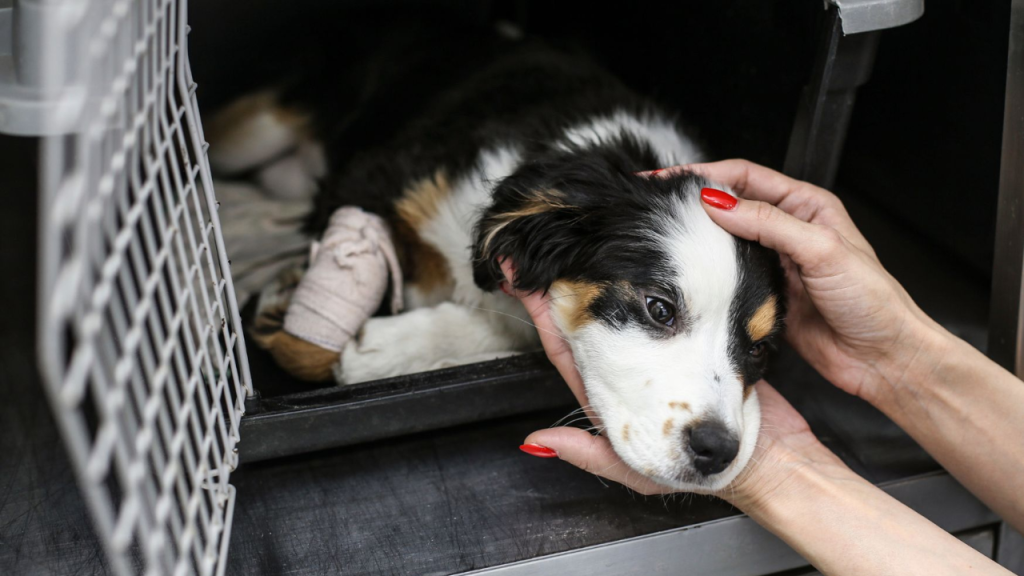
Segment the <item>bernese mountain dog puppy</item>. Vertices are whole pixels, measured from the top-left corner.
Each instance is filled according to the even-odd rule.
[[[290,361],[308,365],[307,373],[325,377],[335,364],[340,381],[353,383],[534,350],[540,345],[526,310],[502,290],[501,258],[510,258],[516,268],[514,289],[549,293],[555,322],[571,346],[593,407],[617,453],[635,470],[664,485],[682,489],[718,489],[731,482],[748,461],[757,439],[760,416],[753,384],[762,376],[769,351],[783,326],[782,273],[776,253],[734,237],[712,223],[700,205],[700,189],[716,185],[693,173],[652,176],[640,173],[701,160],[702,153],[672,112],[638,95],[582,55],[531,40],[467,30],[405,29],[375,39],[350,67],[304,70],[270,88],[235,101],[210,122],[210,161],[221,174],[254,171],[263,185],[293,196],[317,189],[307,231],[316,237],[336,208],[353,204],[386,217],[398,242],[403,268],[406,311],[373,317],[338,356],[296,339],[282,343]]]

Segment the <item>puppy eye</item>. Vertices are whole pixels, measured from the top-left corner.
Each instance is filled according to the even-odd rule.
[[[762,358],[766,351],[766,345],[764,341],[761,341],[756,343],[750,348],[749,352],[750,356],[756,359]]]
[[[650,316],[654,321],[667,326],[673,326],[675,318],[675,310],[673,306],[667,302],[659,298],[647,297],[647,309]]]

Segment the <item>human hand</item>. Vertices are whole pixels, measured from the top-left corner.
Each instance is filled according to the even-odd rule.
[[[843,390],[873,402],[877,395],[901,384],[924,347],[944,345],[943,330],[915,304],[901,285],[884,269],[870,245],[851,220],[840,200],[833,193],[742,159],[680,167],[732,188],[741,199],[723,208],[707,201],[702,202],[711,219],[731,234],[757,242],[780,253],[787,277],[788,307],[786,335],[791,345],[824,377]]]
[[[846,468],[812,433],[803,417],[767,382],[761,381],[756,386],[761,408],[761,430],[757,445],[749,463],[733,483],[716,494],[744,511],[751,511],[777,495],[777,491],[789,478],[794,468],[816,463]],[[557,427],[534,432],[525,439],[524,444],[531,453],[561,459],[589,472],[624,485],[644,495],[673,493],[678,490],[657,484],[629,467],[614,451],[608,438],[573,427]],[[566,382],[593,423],[599,425],[598,417],[590,410],[583,381],[577,369],[568,343],[561,335],[550,314],[549,296],[538,292],[528,293],[517,292],[513,295],[521,300],[536,326],[547,356]],[[510,286],[514,275],[513,263],[505,261],[501,267]]]

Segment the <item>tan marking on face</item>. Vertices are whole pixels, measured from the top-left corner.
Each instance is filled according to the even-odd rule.
[[[746,326],[747,332],[751,339],[755,342],[764,338],[769,335],[774,327],[777,313],[777,298],[774,294],[766,299],[750,318]]]
[[[547,190],[530,192],[521,207],[516,210],[493,216],[489,219],[490,227],[483,241],[483,250],[486,252],[493,238],[505,227],[520,218],[531,216],[558,209],[569,209],[573,207],[564,202],[560,191],[552,189]]]
[[[559,296],[551,301],[555,310],[565,321],[567,330],[572,333],[594,320],[589,311],[590,305],[600,296],[605,287],[600,284],[596,284],[579,281],[558,280],[552,284],[551,291]]]
[[[673,419],[669,418],[664,422],[662,431],[664,436],[669,436],[673,429],[673,423],[674,425]]]
[[[672,409],[687,411],[691,410],[690,409],[690,405],[686,402],[682,402],[672,401],[667,404]]]
[[[750,385],[751,386],[744,386],[743,395],[743,400],[746,401],[754,389],[754,386]]]
[[[629,441],[630,433],[630,426],[628,423],[623,426],[622,433],[622,437],[623,441],[627,442]]]

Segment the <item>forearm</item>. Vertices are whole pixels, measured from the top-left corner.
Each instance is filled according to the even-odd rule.
[[[996,564],[858,476],[837,460],[836,464],[815,464],[799,466],[788,475],[785,483],[759,502],[738,503],[754,520],[778,536],[825,574],[845,575],[942,574],[1010,574]]]
[[[1024,383],[991,361],[973,347],[937,326],[922,334],[922,344],[908,368],[884,380],[880,390],[869,400],[908,433],[967,488],[1018,530],[1024,529],[1024,391]]]

